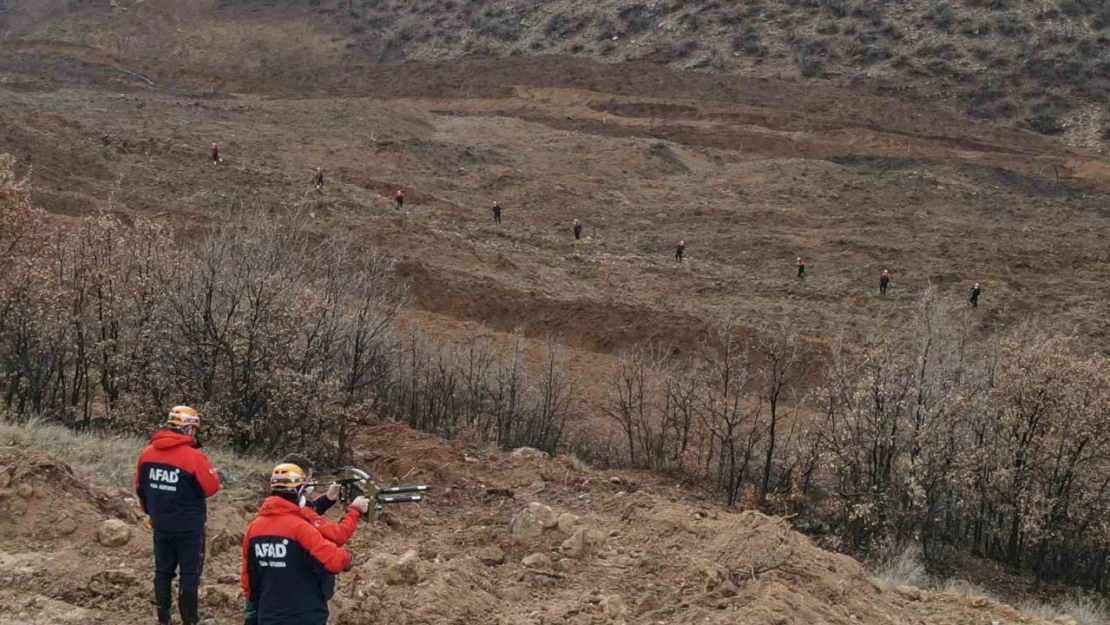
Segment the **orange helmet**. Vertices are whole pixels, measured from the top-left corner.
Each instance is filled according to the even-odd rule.
[[[307,473],[298,465],[290,463],[278,464],[273,470],[270,479],[271,490],[275,490],[296,491],[307,484]]]
[[[166,425],[172,427],[190,427],[200,428],[200,418],[197,412],[194,408],[187,406],[175,406],[169,413]]]

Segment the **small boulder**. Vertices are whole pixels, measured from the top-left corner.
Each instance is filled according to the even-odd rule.
[[[902,597],[911,601],[920,601],[922,598],[922,592],[920,588],[912,586],[904,585],[895,588],[895,592]]]
[[[564,555],[571,558],[581,559],[592,553],[595,553],[598,547],[605,541],[598,532],[584,528],[578,528],[571,537],[565,540],[560,547],[560,552]]]
[[[603,597],[601,604],[604,612],[610,619],[617,620],[621,618],[625,613],[625,608],[620,594],[614,594]]]
[[[973,607],[978,608],[985,608],[990,606],[990,600],[986,597],[980,597],[982,596],[972,598],[971,603]]]
[[[636,611],[637,615],[643,615],[650,612],[654,612],[662,607],[657,597],[653,594],[646,594],[636,603]]]
[[[552,564],[551,558],[545,554],[537,552],[525,557],[522,561],[523,565],[529,568],[538,569],[547,569],[551,568]]]
[[[117,569],[113,570],[107,570],[96,574],[95,576],[105,582],[116,585],[122,585],[126,586],[138,584],[138,577],[133,571],[125,569]]]
[[[497,545],[491,545],[482,548],[478,551],[477,556],[480,561],[487,566],[497,566],[503,564],[505,559],[505,554]]]
[[[578,527],[581,523],[580,517],[571,513],[563,513],[558,516],[557,523],[558,532],[565,534],[572,534]]]
[[[388,584],[395,585],[414,585],[420,581],[420,572],[419,567],[420,559],[418,553],[414,550],[410,550],[405,552],[402,556],[388,566],[386,570],[386,580]]]
[[[544,530],[544,526],[538,515],[537,511],[531,506],[523,509],[513,516],[510,522],[510,532],[513,540],[519,543],[524,543],[533,541],[540,538]]]
[[[728,573],[722,566],[710,563],[706,563],[698,568],[698,574],[703,592],[710,592],[715,590],[730,581]]]
[[[238,575],[228,573],[219,575],[217,579],[217,583],[221,584],[230,585],[236,585],[240,583],[240,579]]]
[[[540,450],[530,447],[522,447],[514,449],[511,453],[511,456],[518,458],[525,458],[534,459],[532,458],[544,459],[548,458],[548,454]]]
[[[68,536],[74,533],[79,528],[75,520],[69,517],[63,517],[51,526],[49,531],[49,535],[56,538],[61,537]]]
[[[210,555],[214,557],[226,552],[234,550],[241,549],[244,538],[244,534],[240,532],[225,530],[220,530],[212,539],[209,544]]]
[[[17,486],[16,492],[19,496],[25,499],[32,497],[34,493],[34,487],[29,483],[22,483]]]
[[[130,527],[122,521],[115,519],[108,519],[101,523],[97,531],[97,542],[106,547],[117,547],[125,545],[129,542],[130,536]]]
[[[202,605],[212,608],[230,606],[234,601],[235,597],[226,589],[216,586],[207,586],[201,589],[199,598]]]
[[[11,482],[11,474],[5,470],[4,472],[0,472],[0,489],[6,489],[10,486]]]
[[[558,524],[558,515],[553,509],[548,506],[538,502],[532,502],[528,506],[535,514],[541,525],[544,530],[555,528]]]

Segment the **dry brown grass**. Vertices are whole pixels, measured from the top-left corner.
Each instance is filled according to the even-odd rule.
[[[23,425],[0,419],[0,445],[22,450],[33,450],[48,453],[60,459],[70,466],[78,476],[101,488],[118,488],[131,491],[134,487],[136,461],[149,440],[135,437],[79,433],[60,426],[33,421]],[[242,488],[257,481],[257,477],[269,475],[274,463],[263,459],[241,456],[217,447],[205,447],[204,451],[221,471],[235,477],[236,483],[227,486]]]

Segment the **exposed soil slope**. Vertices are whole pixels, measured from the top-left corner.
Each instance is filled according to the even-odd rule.
[[[848,557],[822,551],[782,521],[751,512],[734,514],[704,503],[647,474],[599,474],[564,458],[548,459],[524,449],[513,453],[481,450],[415,433],[398,425],[371,428],[361,439],[362,463],[374,469],[381,482],[432,482],[437,490],[426,505],[392,510],[383,522],[359,531],[353,549],[372,558],[342,577],[332,609],[336,624],[400,623],[455,624],[587,623],[920,624],[978,623],[1037,624],[1043,622],[982,598],[957,597],[905,588],[887,588],[869,579],[860,565]],[[149,540],[124,492],[102,492],[75,478],[67,466],[47,456],[0,450],[0,529],[7,539],[0,553],[0,616],[5,623],[140,624],[152,619],[148,579],[152,571]],[[263,494],[240,486],[217,501],[209,527],[209,555],[202,595],[207,613],[232,623],[241,618],[243,602],[237,586],[238,542],[251,515],[230,501],[249,498],[256,503]],[[96,540],[102,519],[121,519],[131,539],[123,546],[106,547]]]

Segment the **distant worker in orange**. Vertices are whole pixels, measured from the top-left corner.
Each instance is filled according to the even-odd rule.
[[[220,153],[220,148],[218,144],[214,142],[212,145],[212,151],[211,151],[213,162],[214,164],[218,164],[221,162]]]
[[[807,273],[807,262],[801,257],[797,257],[797,280],[805,281]]]
[[[315,170],[313,181],[316,190],[322,189],[324,185],[324,175],[321,168],[317,167]]]
[[[890,283],[894,275],[887,270],[884,270],[880,278],[880,294],[884,296],[887,295]]]
[[[971,291],[970,301],[972,308],[978,308],[979,300],[982,294],[982,289],[979,283],[975,283]]]
[[[401,210],[403,208],[405,197],[405,193],[403,189],[399,189],[396,193],[394,197],[398,210]]]
[[[495,223],[500,224],[502,223],[501,218],[502,208],[497,201],[495,201],[492,208],[493,216]]]
[[[576,240],[580,240],[583,228],[583,227],[579,219],[575,219],[573,223],[572,229]]]
[[[681,263],[683,262],[684,254],[686,245],[684,240],[680,240],[676,247],[675,256],[676,262]]]

